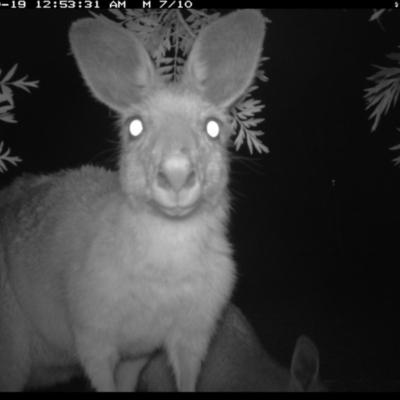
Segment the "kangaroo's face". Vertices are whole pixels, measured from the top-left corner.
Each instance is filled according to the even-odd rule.
[[[258,11],[247,10],[216,21],[201,31],[194,43],[182,73],[180,83],[168,85],[160,76],[142,43],[133,33],[107,20],[80,20],[73,25],[70,35],[72,50],[87,84],[98,99],[118,113],[122,122],[122,146],[120,160],[120,175],[121,187],[132,206],[146,208],[170,217],[181,218],[201,210],[218,212],[218,205],[227,205],[226,186],[229,166],[226,147],[229,134],[228,108],[243,95],[253,79],[261,53],[265,29],[263,17]]]
[[[197,94],[181,86],[173,86],[174,90],[170,87],[161,89],[151,94],[142,104],[133,106],[123,123],[121,131],[123,153],[120,164],[121,184],[132,202],[145,205],[156,211],[172,217],[182,217],[210,207],[217,207],[219,202],[224,200],[228,178],[228,152],[226,148],[230,131],[229,119],[225,111],[217,108],[203,99]]]

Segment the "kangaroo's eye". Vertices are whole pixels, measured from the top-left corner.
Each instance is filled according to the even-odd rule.
[[[144,129],[143,123],[141,119],[139,118],[135,118],[130,122],[129,127],[129,131],[132,136],[137,137],[141,135]]]
[[[220,132],[220,126],[219,124],[216,120],[212,119],[211,119],[206,122],[206,131],[208,135],[212,138],[215,138],[219,136]]]

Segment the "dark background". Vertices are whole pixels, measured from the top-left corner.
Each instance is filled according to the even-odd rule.
[[[230,239],[235,249],[239,278],[234,300],[251,322],[270,354],[288,367],[296,339],[301,334],[308,334],[320,349],[322,378],[331,390],[358,390],[371,391],[400,390],[399,264],[400,260],[400,171],[391,160],[400,154],[387,149],[400,142],[398,110],[394,108],[381,122],[376,133],[370,134],[372,123],[365,109],[364,90],[372,84],[365,79],[376,71],[370,64],[389,65],[385,55],[397,50],[400,26],[400,16],[398,10],[384,14],[382,21],[385,31],[375,22],[367,22],[373,10],[264,10],[271,22],[268,26],[263,55],[271,58],[264,64],[269,83],[262,83],[254,96],[266,105],[262,115],[263,143],[271,149],[269,154],[250,156],[246,145],[240,150],[241,160],[234,161],[231,187],[234,197]],[[1,79],[15,63],[19,64],[15,77],[29,76],[30,80],[40,80],[40,86],[29,94],[19,89],[14,89],[17,125],[0,122],[0,143],[24,160],[16,167],[9,165],[9,171],[0,175],[1,187],[23,172],[51,172],[88,163],[113,167],[116,159],[117,139],[112,112],[91,98],[69,53],[67,33],[72,21],[90,15],[86,10],[0,10],[0,56]]]

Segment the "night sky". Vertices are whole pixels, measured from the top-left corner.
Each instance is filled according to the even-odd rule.
[[[282,10],[272,9],[263,12],[273,22],[268,25],[263,55],[271,58],[263,64],[269,81],[260,85],[253,97],[263,100],[266,108],[255,118],[266,118],[260,127],[266,134],[261,138],[271,153],[251,156],[246,145],[239,150],[240,159],[233,161],[231,188],[234,200],[230,234],[235,251],[239,278],[234,300],[251,322],[270,353],[288,367],[296,338],[301,334],[308,334],[320,349],[322,377],[333,390],[400,390],[399,264],[400,260],[400,169],[394,166],[392,159],[400,154],[388,149],[400,142],[398,111],[391,109],[381,122],[376,132],[371,133],[372,121],[365,110],[364,89],[372,85],[366,78],[377,71],[372,65],[389,65],[386,54],[397,51],[400,23],[400,12],[394,11],[382,17],[383,30],[377,22],[368,22],[373,10]],[[88,11],[0,10],[1,55],[0,59],[1,79],[15,63],[19,64],[15,77],[29,76],[29,80],[40,80],[39,88],[27,93],[19,89],[14,90],[16,124],[0,123],[0,138],[23,162],[0,175],[0,187],[24,172],[46,173],[89,163],[114,168],[117,155],[117,136],[114,114],[89,95],[69,50],[67,32],[72,21],[89,15]]]

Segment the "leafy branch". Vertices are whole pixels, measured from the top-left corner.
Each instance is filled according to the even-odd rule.
[[[374,65],[379,71],[367,79],[375,82],[375,86],[365,90],[366,92],[365,96],[367,103],[366,109],[373,107],[374,109],[369,119],[375,118],[375,120],[371,130],[374,131],[378,125],[382,115],[386,115],[390,107],[396,105],[400,89],[400,57],[400,53],[390,53],[386,57],[397,62],[399,65],[390,67],[376,66]]]
[[[175,9],[120,9],[110,9],[110,11],[122,26],[135,33],[142,41],[153,60],[160,74],[168,81],[178,81],[183,71],[185,60],[199,32],[211,22],[219,18],[220,13],[212,13],[207,9],[198,10],[192,9],[183,10]],[[250,129],[265,119],[253,119],[254,114],[261,111],[264,106],[259,105],[260,101],[247,98],[258,86],[251,86],[240,100],[232,107],[231,114],[233,121],[233,126],[236,133],[235,146],[237,151],[246,140],[250,153],[254,152],[253,147],[260,153],[270,151],[257,137],[263,135],[263,132]],[[265,83],[268,79],[259,68],[256,77]],[[90,13],[96,18],[109,20],[106,16]],[[262,58],[259,65],[267,59]],[[271,22],[264,17],[266,23]]]
[[[13,112],[11,113],[15,106],[13,98],[13,93],[12,88],[14,87],[22,89],[30,93],[29,87],[38,88],[38,81],[27,81],[27,76],[17,80],[12,80],[14,74],[17,68],[18,64],[15,64],[3,78],[0,78],[0,120],[7,123],[16,123]],[[8,162],[15,166],[18,162],[23,161],[18,157],[10,156],[10,149],[7,150],[2,154],[4,142],[0,142],[0,172],[7,171],[6,162]],[[2,73],[0,69],[0,77]]]
[[[3,145],[5,143],[1,142],[0,143],[0,172],[4,172],[7,171],[7,167],[5,163],[6,161],[10,163],[15,166],[18,162],[23,161],[18,157],[9,156],[10,150],[11,149],[6,150],[2,155]]]
[[[30,93],[29,87],[37,88],[39,81],[27,81],[27,75],[23,78],[17,80],[11,81],[12,78],[17,68],[18,64],[15,64],[10,70],[4,77],[0,79],[0,103],[9,103],[3,106],[0,106],[0,120],[6,122],[10,123],[14,123],[18,122],[14,119],[14,115],[9,112],[15,107],[14,103],[13,98],[12,86],[22,89]],[[0,77],[2,73],[0,69]]]
[[[387,113],[391,107],[395,107],[397,102],[400,90],[400,53],[391,53],[385,56],[396,63],[396,65],[386,66],[373,66],[379,70],[375,74],[367,78],[369,80],[374,82],[375,85],[365,90],[366,110],[372,108],[373,110],[369,118],[370,119],[374,118],[374,122],[371,129],[372,132],[376,130],[379,124],[381,117]],[[380,18],[385,11],[392,11],[385,9],[375,9],[370,19],[370,22],[376,20],[381,26]],[[390,148],[390,150],[400,150],[400,144]],[[400,164],[400,156],[393,160],[396,164]]]

